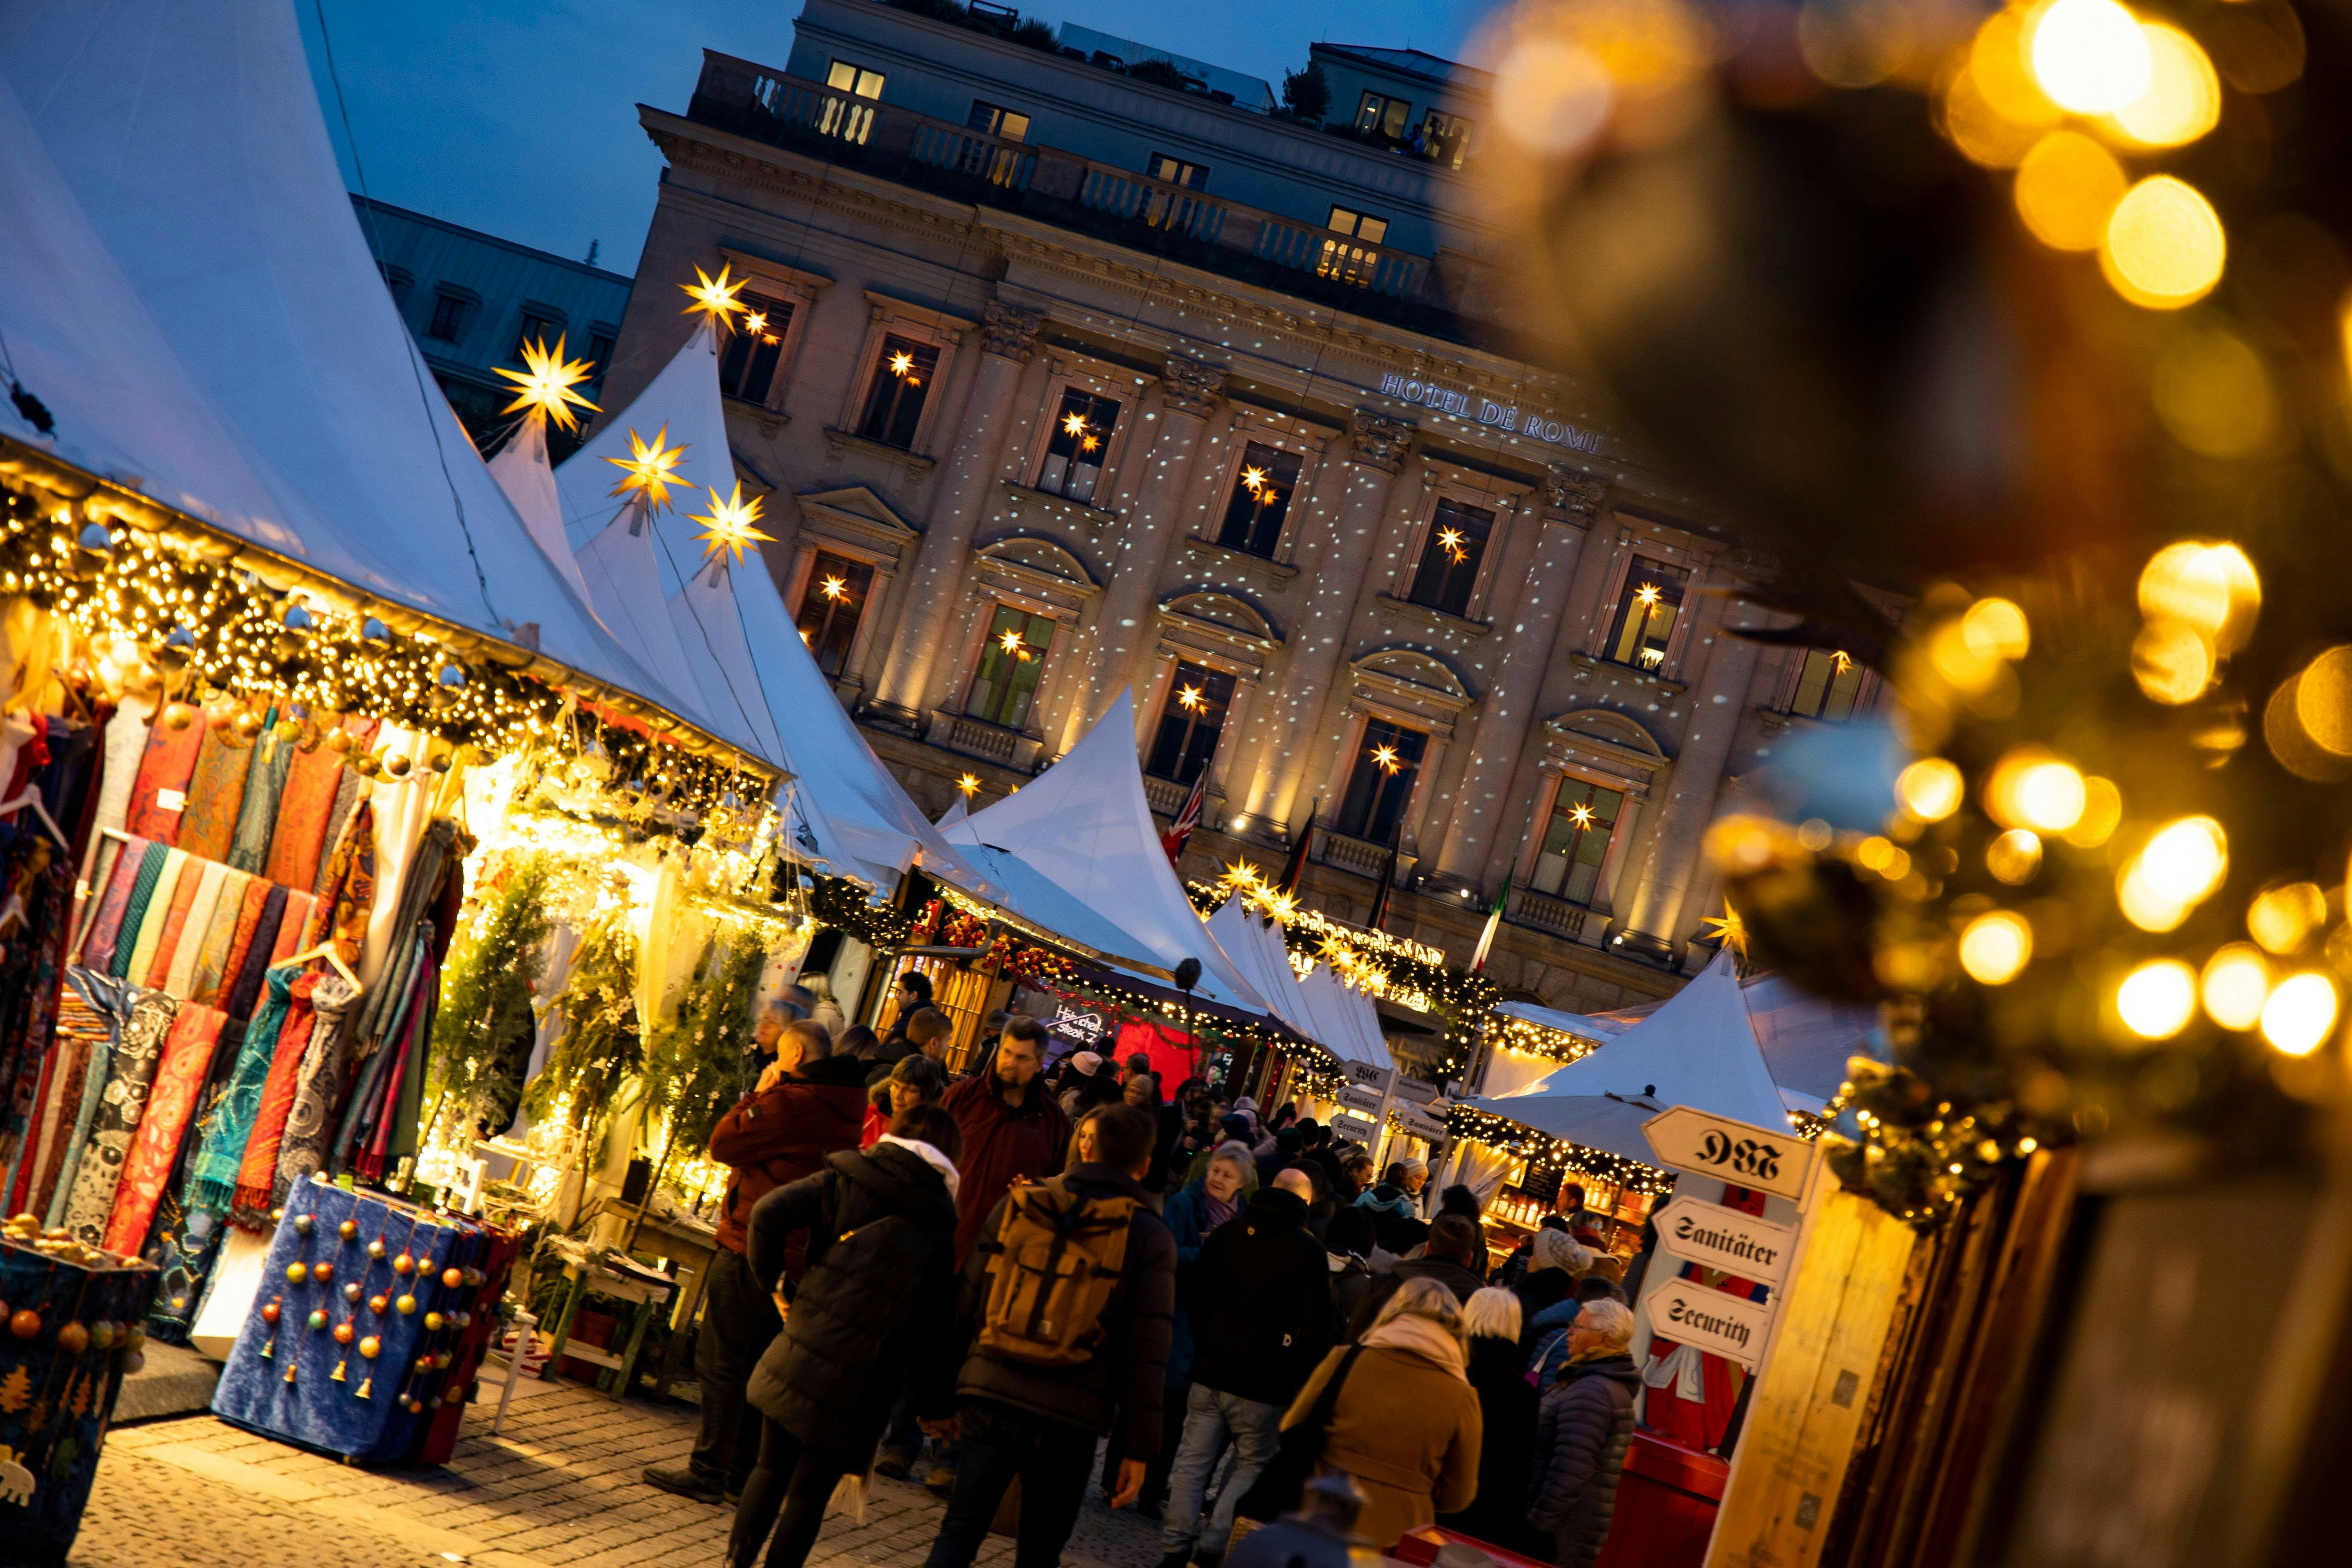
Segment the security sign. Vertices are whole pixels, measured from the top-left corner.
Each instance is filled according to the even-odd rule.
[[[1643,1300],[1654,1335],[1732,1360],[1752,1371],[1759,1366],[1773,1315],[1771,1307],[1685,1279],[1670,1278],[1644,1294]]]

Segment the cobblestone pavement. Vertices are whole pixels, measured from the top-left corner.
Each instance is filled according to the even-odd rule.
[[[642,1485],[636,1475],[646,1463],[680,1463],[692,1444],[693,1412],[606,1399],[565,1384],[522,1383],[500,1436],[488,1437],[489,1407],[474,1412],[447,1467],[416,1471],[363,1469],[245,1432],[206,1415],[152,1422],[110,1432],[72,1568],[393,1568],[465,1562],[481,1568],[552,1568],[564,1564],[720,1564],[732,1510],[690,1502]],[[817,1568],[863,1563],[913,1568],[925,1557],[942,1506],[918,1484],[877,1479],[862,1528],[840,1515],[830,1521],[810,1561]],[[1159,1559],[1157,1526],[1129,1512],[1110,1513],[1094,1489],[1064,1561],[1086,1568],[1150,1568]],[[1011,1563],[1012,1542],[992,1536],[977,1561],[999,1568]]]

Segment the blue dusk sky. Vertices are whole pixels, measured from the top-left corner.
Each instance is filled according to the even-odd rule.
[[[600,266],[632,273],[654,206],[661,160],[635,119],[638,101],[684,112],[706,47],[778,65],[789,55],[797,0],[762,5],[698,0],[571,0],[564,4],[463,4],[444,0],[390,5],[353,0],[297,0],[314,78],[350,188],[361,189],[353,152],[372,197],[577,259],[598,242]],[[1279,82],[1318,40],[1414,47],[1456,58],[1489,5],[1486,0],[1297,0],[1270,8],[1261,0],[1190,0],[1181,5],[1147,6],[1113,0],[1066,0],[1032,14],[1051,23],[1073,22]],[[347,138],[321,49],[320,10],[350,123]]]

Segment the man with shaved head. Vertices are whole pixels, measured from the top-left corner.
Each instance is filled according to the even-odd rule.
[[[1164,1516],[1162,1568],[1216,1563],[1232,1532],[1234,1507],[1277,1449],[1280,1417],[1334,1341],[1336,1313],[1327,1255],[1306,1225],[1315,1185],[1306,1170],[1284,1168],[1249,1199],[1242,1213],[1210,1234],[1194,1262],[1187,1307],[1197,1352],[1181,1446],[1172,1469]],[[1236,1452],[1235,1468],[1208,1521],[1199,1517],[1207,1483],[1229,1435]]]

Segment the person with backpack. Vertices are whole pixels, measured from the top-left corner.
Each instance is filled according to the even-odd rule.
[[[1076,1520],[1097,1442],[1119,1426],[1125,1451],[1114,1508],[1134,1503],[1161,1440],[1160,1398],[1174,1302],[1176,1247],[1139,1184],[1149,1170],[1156,1131],[1152,1116],[1120,1103],[1101,1108],[1088,1120],[1094,1155],[1055,1178],[1010,1189],[991,1209],[965,1266],[961,1290],[971,1348],[950,1388],[937,1383],[926,1403],[927,1426],[959,1441],[960,1461],[954,1489],[924,1568],[970,1568],[1008,1490],[1017,1481],[1021,1489],[1013,1568],[1055,1568]]]
[[[1323,1249],[1306,1227],[1312,1181],[1303,1170],[1284,1170],[1250,1199],[1240,1216],[1209,1234],[1195,1260],[1187,1303],[1196,1350],[1181,1443],[1172,1472],[1162,1534],[1162,1568],[1184,1568],[1189,1561],[1212,1568],[1221,1560],[1233,1528],[1235,1506],[1277,1448],[1280,1416],[1335,1337],[1333,1291]],[[1210,1479],[1229,1439],[1235,1451],[1234,1468],[1203,1531],[1201,1510]]]
[[[817,1538],[832,1491],[843,1476],[863,1473],[880,1436],[890,1398],[910,1364],[939,1356],[948,1337],[961,1135],[952,1118],[934,1103],[915,1102],[899,1111],[870,1151],[832,1152],[823,1171],[772,1191],[753,1207],[748,1230],[748,1259],[754,1278],[782,1286],[788,1238],[805,1235],[807,1263],[783,1326],[751,1376],[748,1398],[764,1418],[758,1461],[742,1491],[726,1560],[731,1568],[751,1568],[773,1529],[765,1568],[801,1568]]]

